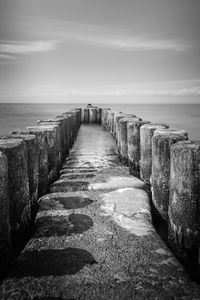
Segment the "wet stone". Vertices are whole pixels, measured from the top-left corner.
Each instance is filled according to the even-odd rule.
[[[70,181],[58,180],[53,184],[51,185],[49,190],[51,193],[54,192],[59,192],[76,191],[87,190],[89,185],[89,182],[83,181]]]
[[[88,230],[93,227],[93,221],[89,216],[81,214],[72,214],[68,216],[47,216],[41,217],[36,221],[36,231],[34,235],[34,237],[44,237],[59,236],[63,235],[67,236],[71,236],[73,234],[80,234]],[[39,229],[38,231],[37,229],[38,227]]]
[[[30,276],[34,277],[47,276],[58,276],[71,275],[75,274],[81,270],[85,265],[91,265],[97,263],[91,253],[85,250],[76,248],[67,248],[65,249],[53,249],[28,251],[24,252],[22,256],[18,259],[17,266],[16,270],[10,274],[10,277],[19,277]]]
[[[91,173],[92,174],[87,174],[82,173],[78,174],[64,174],[59,178],[63,179],[66,178],[71,180],[76,179],[84,179],[91,178],[95,177],[95,175]]]
[[[89,198],[85,197],[67,196],[61,196],[61,193],[57,194],[51,193],[53,194],[49,194],[41,198],[39,204],[39,211],[56,210],[62,210],[68,209],[66,210],[73,209],[82,208],[87,206],[93,203],[93,201]]]
[[[66,169],[62,169],[60,172],[60,174],[69,174],[76,173],[74,174],[85,173],[91,173],[99,171],[97,169],[93,169],[89,168],[88,169],[82,168],[84,169],[74,168],[76,169],[72,168],[73,169],[69,168],[64,168]]]

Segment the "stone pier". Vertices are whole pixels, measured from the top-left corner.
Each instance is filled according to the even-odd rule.
[[[166,297],[176,299],[198,299],[200,292],[200,287],[189,280],[183,268],[157,234],[152,224],[149,199],[144,182],[131,175],[128,168],[120,162],[117,147],[111,135],[100,126],[95,124],[83,124],[80,128],[76,141],[69,155],[63,163],[59,178],[49,187],[49,192],[39,199],[39,208],[35,223],[35,232],[18,258],[16,264],[8,273],[0,287],[0,299],[123,299],[165,299]]]

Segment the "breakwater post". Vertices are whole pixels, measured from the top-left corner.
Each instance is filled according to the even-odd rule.
[[[200,207],[199,203],[200,197],[200,141],[190,142],[192,141],[182,141],[171,146],[171,167],[170,171],[171,175],[170,180],[169,208],[168,213],[169,220],[168,224],[169,228],[169,240],[171,245],[178,254],[179,252],[187,265],[191,260],[194,260],[194,265],[197,267],[199,263],[200,233]],[[198,271],[193,269],[193,272]]]
[[[193,267],[198,265],[200,238],[200,210],[198,205],[198,201],[200,196],[199,187],[199,152],[200,142],[195,143],[188,141],[188,136],[185,130],[175,130],[164,124],[157,124],[151,123],[133,115],[126,114],[112,110],[109,108],[102,108],[102,126],[112,134],[116,141],[121,159],[123,163],[128,164],[131,174],[140,178],[147,184],[147,190],[152,191],[152,203],[159,216],[169,229],[169,243],[177,256],[180,259],[190,263]],[[176,160],[179,155],[179,161]]]
[[[3,272],[6,268],[9,262],[11,257],[11,252],[10,254],[11,249],[10,244],[11,243],[10,238],[10,230],[9,209],[9,200],[8,189],[9,191],[8,182],[8,163],[6,155],[3,154],[3,152],[0,152],[0,267],[1,265],[0,272],[0,277],[2,277],[3,273]]]
[[[26,240],[29,236],[33,225],[39,197],[43,196],[48,190],[50,184],[58,178],[60,169],[63,162],[74,142],[81,123],[81,109],[74,109],[50,120],[41,120],[37,122],[37,126],[32,126],[22,130],[14,130],[9,134],[0,137],[0,231],[0,277],[2,277],[9,264],[15,257],[16,245],[19,246],[21,239]],[[101,110],[98,111],[98,121],[100,117],[99,114]]]
[[[156,124],[148,123],[150,124],[145,124],[141,126],[140,131],[140,152],[141,156],[140,161],[140,176],[143,181],[148,185],[150,185],[150,181],[152,170],[152,140],[155,130],[168,128],[168,126],[163,124]]]
[[[151,178],[152,194],[152,200],[155,207],[158,211],[164,220],[168,221],[168,215],[169,193],[170,169],[170,149],[171,145],[179,141],[187,139],[187,135],[183,131],[179,131],[168,129],[159,129],[155,131],[152,141],[152,174]]]
[[[187,133],[183,130],[178,130],[169,129],[167,125],[159,124],[153,124],[134,115],[113,111],[109,108],[100,108],[90,105],[82,109],[74,109],[48,120],[39,120],[36,125],[22,130],[15,130],[10,134],[0,137],[0,174],[1,178],[0,189],[1,200],[0,205],[0,260],[2,264],[1,277],[12,255],[13,249],[13,235],[20,232],[26,233],[34,217],[34,206],[37,206],[38,197],[42,196],[49,190],[49,185],[57,179],[61,168],[76,138],[81,123],[100,124],[114,136],[122,162],[129,166],[130,173],[142,179],[152,189],[152,201],[160,216],[166,223],[169,229],[169,241],[177,256],[186,257],[185,261],[193,261],[198,264],[200,237],[200,215],[199,202],[200,192],[199,188],[200,184],[200,142],[194,142],[188,141]]]

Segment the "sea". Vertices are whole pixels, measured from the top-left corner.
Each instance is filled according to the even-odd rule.
[[[190,140],[200,140],[200,104],[158,104],[160,103],[148,104],[144,103],[140,104],[136,103],[132,104],[120,103],[95,104],[95,106],[104,107],[108,107],[114,110],[123,112],[124,113],[132,113],[145,120],[150,121],[153,123],[164,123],[170,126],[170,128],[177,129],[185,129],[188,133]],[[37,120],[45,120],[67,111],[72,108],[84,107],[88,104],[72,103],[49,104],[45,103],[41,104],[11,103],[0,103],[0,135],[6,134],[15,129],[23,129],[29,126],[35,125]]]

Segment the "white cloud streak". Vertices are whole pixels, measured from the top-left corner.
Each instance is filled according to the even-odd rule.
[[[0,40],[0,59],[12,59],[16,58],[16,55],[29,54],[37,53],[42,52],[46,52],[54,50],[56,46],[59,43],[56,41],[10,41]]]
[[[191,48],[191,44],[187,40],[183,40],[178,38],[163,37],[163,33],[152,35],[138,35],[133,33],[128,30],[123,30],[122,28],[110,27],[101,25],[87,24],[62,20],[47,18],[49,19],[40,19],[30,18],[23,17],[23,18],[15,20],[16,24],[21,31],[27,34],[27,36],[38,36],[38,40],[45,38],[46,39],[60,40],[64,42],[76,42],[90,46],[119,51],[166,51],[181,52],[186,51]],[[18,45],[18,49],[31,47],[37,51],[37,49],[51,49],[55,47],[55,42],[36,42],[32,44]]]
[[[172,51],[181,52],[185,51],[190,47],[187,44],[177,40],[163,39],[151,39],[147,37],[145,38],[141,36],[133,37],[120,37],[116,38],[112,36],[108,37],[84,34],[73,33],[69,34],[66,33],[66,40],[73,40],[77,42],[82,42],[93,46],[107,48],[107,49],[127,51],[131,52],[136,51]]]

